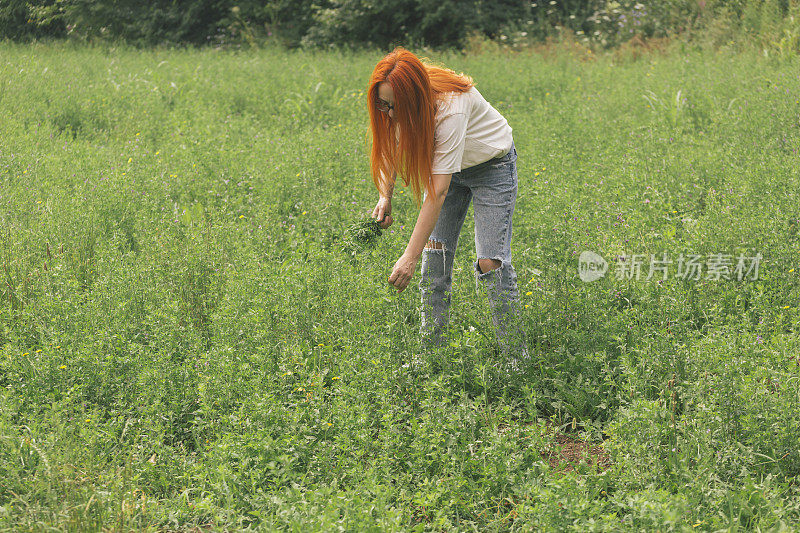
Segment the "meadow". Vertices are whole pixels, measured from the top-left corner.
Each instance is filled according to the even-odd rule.
[[[520,183],[514,221],[513,252],[533,361],[518,375],[502,373],[486,299],[475,290],[472,214],[468,215],[456,257],[449,346],[426,356],[431,370],[415,374],[402,367],[420,350],[418,276],[403,294],[389,289],[386,279],[411,234],[417,210],[409,191],[395,192],[395,224],[371,246],[347,247],[347,228],[370,213],[378,197],[369,175],[365,86],[380,52],[175,49],[4,43],[0,53],[0,531],[292,530],[297,531],[790,531],[800,529],[800,173],[800,81],[798,59],[729,48],[709,50],[678,44],[644,54],[601,52],[574,46],[517,52],[421,53],[474,77],[479,90],[508,120],[514,131]],[[592,283],[580,279],[578,257],[591,250],[609,263],[606,275]],[[619,257],[643,258],[640,275],[620,267]],[[651,257],[672,260],[652,275]],[[678,275],[690,255],[694,271]]]

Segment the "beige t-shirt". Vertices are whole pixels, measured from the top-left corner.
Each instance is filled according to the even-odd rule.
[[[432,174],[451,174],[506,154],[513,144],[512,130],[504,117],[485,100],[475,87],[471,87],[466,93],[447,93],[440,98],[435,117],[435,129],[434,152],[432,164]]]

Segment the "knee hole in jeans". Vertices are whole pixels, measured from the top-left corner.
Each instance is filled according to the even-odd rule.
[[[479,272],[483,274],[493,270],[499,269],[502,265],[502,261],[497,259],[485,258],[479,258],[478,261]]]

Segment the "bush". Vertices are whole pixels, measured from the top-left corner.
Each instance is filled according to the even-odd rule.
[[[70,36],[85,40],[111,39],[142,46],[168,43],[191,44],[257,44],[266,40],[275,40],[286,46],[375,46],[384,48],[399,44],[443,48],[463,48],[471,37],[494,39],[506,46],[526,46],[565,33],[574,34],[585,42],[614,47],[633,38],[662,37],[679,34],[691,38],[698,32],[710,33],[715,46],[743,35],[764,46],[782,42],[780,50],[793,51],[797,40],[794,26],[786,27],[786,21],[798,13],[797,3],[786,0],[668,0],[660,1],[614,0],[584,0],[544,1],[498,0],[491,2],[480,0],[159,0],[145,3],[134,0],[8,0],[0,6],[0,38],[23,40],[48,36],[58,38]]]
[[[462,1],[450,0],[403,0],[399,2],[359,0],[333,0],[327,8],[318,10],[314,16],[314,22],[304,40],[305,44],[318,46],[348,44],[389,46],[393,44],[408,43],[436,47],[463,47],[471,35],[485,35],[491,38],[500,38],[515,31],[531,32],[531,36],[546,37],[561,22],[569,20],[568,15],[586,11],[585,6],[591,5],[591,1],[574,2],[575,7],[561,7],[550,9],[537,9],[538,4],[516,0],[499,0],[490,4],[479,0]]]
[[[402,0],[398,1],[382,0],[375,1],[363,0],[332,0],[327,8],[318,8],[313,15],[313,23],[308,33],[303,40],[304,44],[319,46],[349,44],[372,45],[385,45],[389,43],[398,43],[405,38],[409,28],[416,27],[419,22],[414,9],[415,0]]]
[[[54,3],[42,2],[31,6],[32,18],[38,26],[63,25],[67,33],[89,40],[101,38],[119,39],[137,45],[150,45],[170,42],[200,44],[207,41],[219,32],[218,24],[228,12],[226,2],[214,0],[189,0],[177,1],[159,0],[143,4],[134,0],[116,0],[112,2],[104,2],[93,0],[61,0]]]
[[[223,18],[220,26],[229,29],[231,38],[259,40],[264,38],[276,40],[289,47],[298,45],[313,23],[313,14],[320,8],[311,0],[271,0],[267,1],[251,0],[236,1],[232,0],[227,2],[229,14]]]
[[[47,0],[33,3],[22,0],[6,0],[0,4],[0,39],[26,40],[46,36],[64,36],[64,25],[59,21],[54,20],[37,24],[34,19],[36,8],[52,9],[52,0]]]

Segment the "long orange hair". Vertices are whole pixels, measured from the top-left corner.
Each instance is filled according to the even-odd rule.
[[[372,137],[371,158],[371,173],[376,187],[381,193],[385,193],[395,172],[401,176],[405,185],[411,186],[415,199],[419,204],[423,188],[429,195],[433,194],[431,174],[434,145],[434,121],[438,97],[445,92],[467,92],[474,84],[470,77],[422,61],[410,51],[399,46],[378,62],[370,78],[367,93],[367,99]],[[384,81],[391,85],[395,97],[394,120],[376,108],[378,97],[378,87]]]

